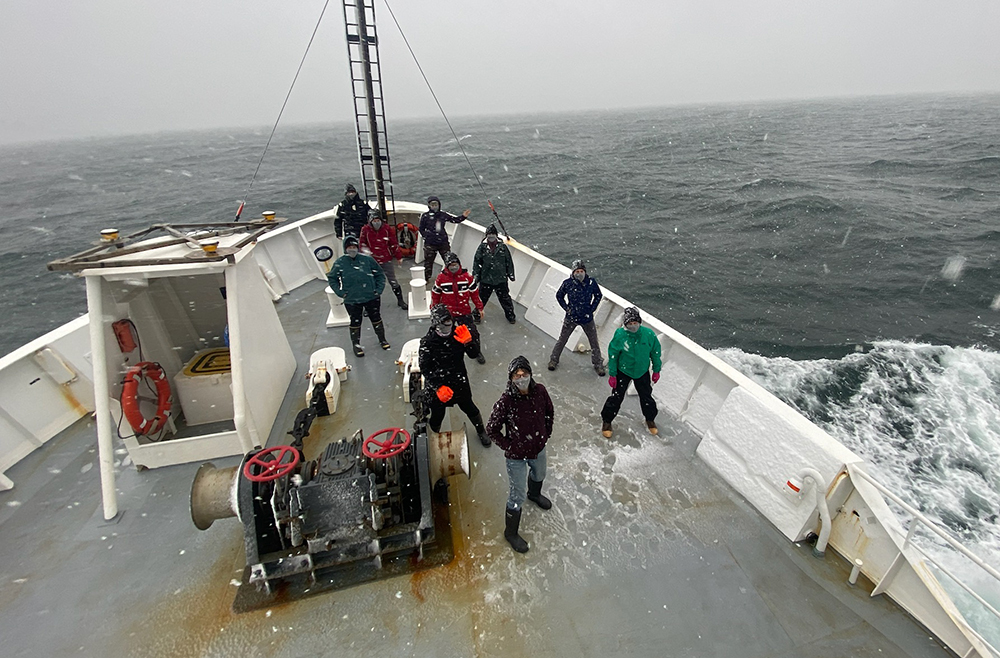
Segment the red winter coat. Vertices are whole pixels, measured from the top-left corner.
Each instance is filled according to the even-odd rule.
[[[361,249],[367,250],[376,261],[381,264],[400,257],[395,227],[383,222],[381,229],[377,231],[370,224],[366,224],[361,230],[359,241]]]
[[[432,306],[443,302],[453,316],[469,315],[472,310],[470,302],[481,312],[484,306],[480,298],[478,284],[467,270],[461,269],[454,275],[445,268],[438,276],[433,286],[431,296]]]

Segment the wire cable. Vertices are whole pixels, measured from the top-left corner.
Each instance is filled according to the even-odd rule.
[[[329,3],[329,0],[326,0],[322,9],[292,82],[279,112],[277,118],[263,150],[260,159],[235,216],[235,221],[239,221],[251,188],[257,176],[267,151],[281,118],[303,66]]]
[[[486,191],[484,186],[463,146],[446,113],[431,85],[390,6],[387,0],[383,0],[402,38],[435,102],[476,180],[493,214],[506,236],[510,237],[502,222]]]

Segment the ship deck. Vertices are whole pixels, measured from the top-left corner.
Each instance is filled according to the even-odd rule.
[[[608,391],[606,380],[593,374],[588,355],[566,353],[556,373],[545,370],[553,339],[524,321],[509,326],[494,300],[481,327],[486,366],[467,361],[476,402],[486,416],[506,381],[506,364],[523,353],[553,398],[556,416],[544,492],[554,501],[548,512],[527,503],[520,528],[531,549],[524,555],[513,553],[502,537],[507,484],[502,452],[470,438],[472,476],[451,478],[450,499],[455,559],[446,566],[235,615],[231,608],[244,565],[242,528],[236,519],[218,520],[208,531],[197,531],[189,516],[189,491],[199,462],[137,472],[118,443],[117,484],[121,516],[113,523],[103,521],[95,428],[92,419],[83,420],[9,469],[16,488],[0,493],[0,629],[4,656],[428,656],[627,655],[779,657],[788,656],[952,656],[889,599],[869,596],[873,585],[862,578],[856,587],[847,586],[848,566],[831,550],[823,560],[812,557],[810,546],[792,544],[695,456],[698,437],[661,412],[659,437],[647,435],[635,396],[626,400],[611,440],[601,437],[598,411]],[[316,423],[306,445],[308,458],[325,441],[411,422],[394,362],[404,341],[427,332],[427,321],[408,321],[387,289],[382,302],[391,351],[379,350],[366,319],[363,360],[347,355],[351,370],[336,414]],[[347,344],[347,328],[325,328],[328,304],[320,281],[297,288],[278,303],[281,320],[297,358],[297,370],[268,445],[284,444],[296,411],[303,406],[308,355],[317,348]],[[466,421],[456,407],[449,420],[456,426]],[[214,461],[219,468],[240,463],[236,457]]]

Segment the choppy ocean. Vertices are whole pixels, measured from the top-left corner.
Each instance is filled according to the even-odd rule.
[[[1000,96],[944,97],[879,98],[453,119],[462,144],[512,236],[564,264],[581,256],[599,282],[637,303],[747,373],[874,464],[879,478],[931,517],[940,521],[995,564],[1000,563],[1000,276],[995,268],[1000,237]],[[47,272],[45,262],[81,250],[106,226],[125,231],[164,221],[230,221],[247,187],[269,132],[265,127],[0,146],[0,349],[2,354],[86,311],[84,287],[75,277]],[[251,218],[266,208],[296,219],[334,206],[345,184],[359,179],[353,123],[278,128],[243,215]],[[389,123],[388,132],[396,199],[415,200],[438,194],[446,211],[473,209],[472,220],[485,221],[490,213],[465,159],[443,121]],[[996,606],[1000,601],[995,583],[982,582]]]

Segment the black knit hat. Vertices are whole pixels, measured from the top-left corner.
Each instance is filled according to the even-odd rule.
[[[583,269],[586,273],[586,267],[584,261],[581,259],[577,259],[572,262],[572,266],[571,271],[574,271],[578,269]]]
[[[637,322],[641,324],[642,320],[638,309],[634,307],[629,307],[624,309],[623,320],[623,325],[633,322]]]
[[[486,235],[498,235],[498,231],[495,225],[494,224],[490,224],[487,228],[485,232]]]
[[[508,369],[508,380],[512,379],[514,372],[520,369],[526,370],[530,375],[532,371],[531,370],[530,364],[527,358],[519,355],[510,362]]]
[[[446,322],[452,322],[452,317],[450,312],[445,304],[437,304],[432,307],[430,318],[432,326],[437,326],[445,323]]]
[[[344,238],[343,245],[345,251],[347,247],[352,246],[359,247],[359,241],[357,237],[353,235],[348,235]]]
[[[459,257],[456,253],[452,252],[448,252],[444,255],[443,259],[446,267],[452,263],[458,263],[461,267],[461,262]]]

